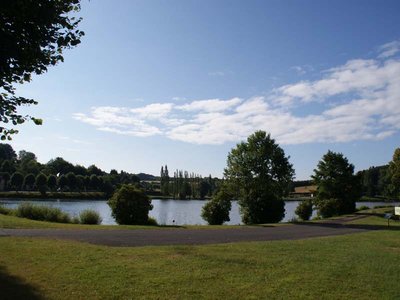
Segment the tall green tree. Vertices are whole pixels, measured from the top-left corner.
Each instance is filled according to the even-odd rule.
[[[14,161],[17,157],[16,153],[10,144],[0,143],[0,162],[7,160]]]
[[[35,178],[34,174],[30,173],[25,176],[23,186],[24,184],[25,189],[29,190],[33,190],[32,189],[35,183]]]
[[[9,160],[4,160],[1,166],[1,171],[3,172],[7,172],[11,174],[15,172],[16,169],[14,164],[13,161]]]
[[[0,105],[0,124],[0,136],[1,140],[11,139],[11,135],[18,131],[5,124],[17,125],[31,119],[36,124],[41,124],[41,120],[27,115],[23,115],[18,112],[19,106],[37,104],[36,100],[16,96],[15,84],[29,82],[33,74],[41,74],[47,71],[47,67],[55,65],[63,59],[63,50],[76,46],[84,33],[76,28],[81,19],[72,17],[71,13],[80,10],[80,0],[2,0],[0,4],[0,39],[1,43],[0,60]]]
[[[10,180],[11,186],[15,188],[16,191],[19,191],[21,188],[23,183],[24,177],[20,172],[16,172],[14,173],[13,173]]]
[[[70,190],[72,190],[76,189],[77,185],[77,178],[75,174],[71,172],[70,172],[66,175],[67,181],[68,179],[68,183],[67,185],[69,186]]]
[[[289,157],[286,157],[284,152],[270,135],[263,131],[258,131],[248,137],[247,142],[241,142],[228,154],[227,165],[225,169],[224,174],[232,191],[237,195],[239,202],[243,222],[247,224],[278,222],[283,218],[285,213],[283,197],[288,191],[289,183],[293,180],[294,172],[292,165],[289,162]]]
[[[51,191],[54,191],[57,186],[57,177],[54,175],[49,175],[47,179],[47,185]]]
[[[41,173],[37,175],[36,178],[35,184],[38,189],[41,193],[43,196],[46,192],[47,186],[47,176],[45,174]]]
[[[355,212],[355,204],[361,195],[361,189],[360,178],[354,175],[354,165],[350,164],[347,158],[343,154],[330,151],[328,151],[319,162],[312,177],[317,187],[316,205],[319,210],[323,210],[325,217]],[[325,204],[329,209],[325,209]]]
[[[391,186],[388,188],[390,192],[390,196],[395,197],[400,197],[400,148],[397,148],[394,152],[392,160],[389,164],[388,177]]]
[[[58,185],[61,190],[64,190],[68,185],[68,180],[65,175],[60,175],[62,176],[58,177]]]

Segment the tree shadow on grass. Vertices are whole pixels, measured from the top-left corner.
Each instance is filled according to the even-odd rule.
[[[15,299],[28,299],[32,300],[45,299],[36,288],[28,284],[21,279],[15,276],[9,274],[4,267],[0,266],[0,297],[2,300]]]

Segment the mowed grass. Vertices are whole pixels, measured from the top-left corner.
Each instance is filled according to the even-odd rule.
[[[172,228],[169,226],[144,226],[134,225],[136,226],[128,225],[91,225],[79,224],[57,223],[49,222],[32,220],[24,218],[0,214],[0,228],[16,229],[18,228],[23,229],[36,228],[72,229],[82,230],[83,229],[105,229],[109,230],[122,229],[149,229]]]
[[[187,225],[182,226],[162,225],[158,226],[140,225],[92,225],[76,224],[58,223],[39,221],[22,218],[17,217],[9,215],[4,215],[0,213],[0,228],[15,229],[24,229],[45,228],[52,229],[50,228],[61,229],[74,229],[78,230],[87,229],[108,230],[129,229],[135,230],[136,229],[169,229],[173,228],[202,229],[229,229],[241,227],[246,227],[243,225]],[[279,224],[274,224],[252,225],[255,226],[264,226],[273,227],[291,225],[287,223],[277,223]]]
[[[7,237],[0,237],[0,283],[1,299],[219,299],[399,299],[400,266],[400,230],[381,230],[358,234],[293,241],[256,242],[199,246],[175,246],[123,248],[100,246],[70,241]]]
[[[399,283],[400,279],[400,222],[391,221],[392,228],[350,235],[289,241],[253,242],[195,246],[169,246],[126,248],[100,246],[70,241],[33,238],[0,237],[0,299],[272,299],[400,299]],[[32,222],[50,226],[85,228],[122,227],[118,226],[97,226],[47,223],[0,215],[0,228],[4,218],[13,218],[16,227],[25,222],[32,228]],[[373,216],[351,222],[352,224],[385,226],[388,222],[381,217]],[[12,224],[11,219],[6,219],[6,224]]]

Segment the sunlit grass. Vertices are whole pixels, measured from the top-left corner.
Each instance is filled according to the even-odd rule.
[[[0,271],[3,277],[17,278],[48,299],[135,299],[139,298],[162,299],[197,299],[201,298],[226,299],[372,299],[395,299],[399,296],[398,285],[400,277],[398,270],[400,263],[400,245],[399,232],[391,231],[380,231],[336,237],[318,238],[308,240],[242,243],[200,246],[176,246],[125,248],[98,246],[78,242],[25,238],[16,238],[4,237],[0,239]]]

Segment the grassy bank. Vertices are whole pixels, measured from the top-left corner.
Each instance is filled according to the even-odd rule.
[[[7,198],[14,199],[12,198],[18,199],[20,198],[33,200],[38,199],[36,200],[51,199],[69,199],[73,200],[77,199],[104,200],[107,198],[103,192],[48,192],[44,195],[39,192],[35,191],[22,191],[18,192],[14,191],[8,191],[6,192],[0,192],[0,198]]]
[[[398,271],[400,246],[399,231],[383,230],[361,234],[293,241],[242,243],[202,246],[173,246],[163,247],[117,248],[91,245],[82,243],[57,240],[1,237],[0,244],[0,287],[3,299],[145,299],[310,299],[399,299],[398,284],[400,276]]]
[[[400,222],[393,221],[394,225],[387,230],[385,226],[387,221],[380,216],[387,208],[365,211],[372,216],[352,222],[366,226],[377,225],[384,229],[359,234],[291,241],[256,242],[198,246],[176,246],[123,248],[100,246],[70,241],[27,238],[0,237],[0,287],[3,299],[142,299],[195,299],[344,299],[398,299],[400,295],[398,290],[400,257]],[[83,229],[85,225],[66,225],[79,227]],[[102,228],[107,226],[90,226],[90,228]],[[0,216],[0,222],[9,216]]]

